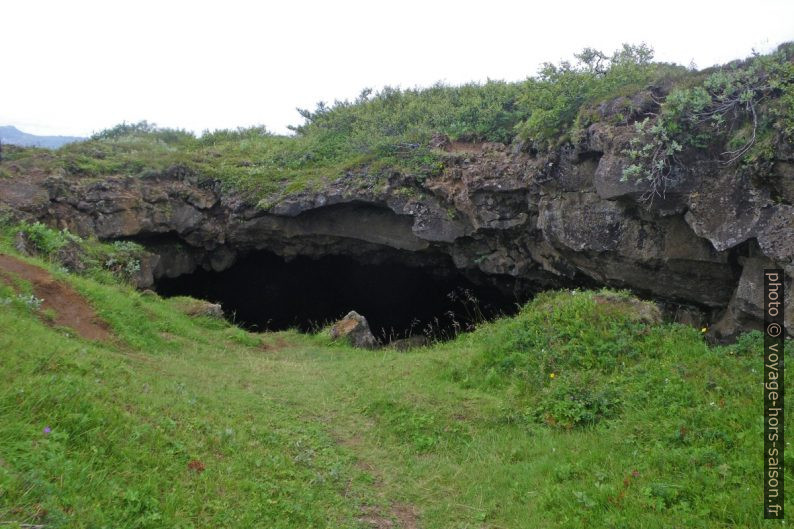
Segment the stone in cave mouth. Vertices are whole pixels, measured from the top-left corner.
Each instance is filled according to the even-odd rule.
[[[506,290],[480,281],[474,282],[449,262],[447,266],[413,267],[393,262],[382,264],[362,264],[350,258],[339,256],[327,256],[317,259],[298,257],[288,261],[269,252],[256,251],[241,259],[229,269],[221,272],[209,272],[201,269],[175,278],[160,278],[154,287],[163,296],[186,295],[222,304],[225,313],[229,319],[250,330],[258,331],[297,328],[305,333],[315,331],[345,315],[349,310],[355,310],[366,317],[375,336],[385,342],[412,336],[423,335],[436,339],[450,338],[459,332],[468,330],[479,320],[516,313],[519,300]]]

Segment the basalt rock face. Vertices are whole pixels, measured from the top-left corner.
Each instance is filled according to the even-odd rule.
[[[365,262],[397,261],[412,266],[433,266],[450,262],[481,280],[524,291],[575,285],[628,288],[677,308],[697,307],[712,324],[716,338],[732,337],[739,331],[761,326],[763,268],[783,268],[787,287],[791,290],[794,268],[794,149],[780,141],[771,176],[760,181],[737,166],[728,167],[706,160],[694,160],[672,177],[665,195],[649,204],[641,199],[647,189],[641,184],[621,181],[626,158],[621,154],[631,136],[631,127],[615,127],[599,123],[591,126],[582,142],[542,156],[530,153],[520,145],[437,143],[445,152],[445,168],[440,174],[422,178],[396,173],[349,172],[318,190],[300,192],[281,199],[267,209],[180,167],[143,177],[109,176],[99,181],[83,181],[60,175],[31,174],[15,180],[0,180],[0,201],[19,215],[106,240],[131,239],[146,245],[153,255],[149,283],[158,276],[174,277],[202,268],[221,271],[252,250],[265,249],[286,257],[344,254]],[[793,293],[786,307],[788,330],[794,329]]]

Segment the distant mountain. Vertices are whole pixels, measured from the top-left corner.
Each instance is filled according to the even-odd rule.
[[[0,143],[21,146],[31,146],[55,149],[65,144],[83,140],[83,137],[67,136],[43,136],[35,135],[23,132],[12,126],[0,126]]]

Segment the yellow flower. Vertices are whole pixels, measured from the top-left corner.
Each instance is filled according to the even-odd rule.
[[[550,373],[549,377],[552,379],[555,378],[556,374],[555,376],[555,373]]]
[[[707,327],[703,327],[702,329],[701,327],[701,333],[705,333],[709,330],[708,329]]]

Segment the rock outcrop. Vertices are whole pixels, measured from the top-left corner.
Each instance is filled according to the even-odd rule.
[[[664,196],[648,204],[641,199],[647,188],[640,183],[622,181],[622,170],[627,161],[622,154],[632,127],[595,123],[578,145],[560,148],[546,155],[533,154],[521,145],[436,143],[445,152],[444,170],[438,175],[421,177],[393,172],[351,171],[317,189],[296,192],[265,207],[181,167],[145,176],[109,176],[100,180],[81,180],[61,174],[28,173],[0,181],[0,202],[14,214],[106,240],[131,239],[145,245],[155,256],[150,271],[151,277],[175,277],[198,269],[224,270],[251,250],[266,249],[284,257],[344,254],[365,262],[397,261],[413,266],[430,266],[450,258],[457,268],[527,291],[574,285],[624,287],[688,311],[699,309],[712,324],[717,339],[760,326],[762,270],[768,267],[783,268],[789,290],[794,276],[794,155],[791,148],[779,141],[771,179],[757,179],[740,167],[696,160],[674,175]],[[789,331],[794,328],[794,294],[789,296],[786,311]]]
[[[350,311],[347,315],[333,325],[330,331],[331,338],[335,340],[344,339],[353,347],[369,349],[377,347],[378,343],[371,331],[366,318],[355,311]]]

